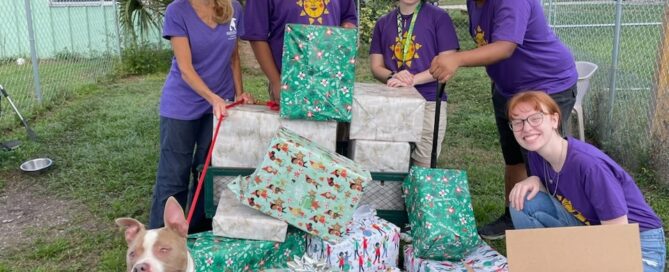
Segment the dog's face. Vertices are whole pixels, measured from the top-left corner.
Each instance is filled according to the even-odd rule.
[[[164,214],[164,219],[165,227],[159,229],[147,230],[143,224],[136,220],[131,218],[120,218],[116,219],[116,224],[121,227],[125,228],[125,237],[128,247],[126,258],[128,272],[151,272],[194,271],[194,266],[186,245],[188,226],[182,208],[174,198],[170,197],[166,203]]]

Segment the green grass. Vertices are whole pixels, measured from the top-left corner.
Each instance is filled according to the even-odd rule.
[[[75,90],[68,99],[54,106],[33,124],[41,140],[35,143],[22,139],[24,143],[17,151],[0,153],[0,189],[12,182],[36,184],[60,198],[79,204],[79,209],[62,236],[52,237],[45,235],[45,230],[35,229],[30,232],[39,238],[32,244],[17,247],[5,253],[0,263],[0,271],[84,271],[91,267],[96,271],[121,271],[124,266],[125,245],[121,233],[113,224],[114,217],[131,216],[147,222],[158,153],[158,123],[157,106],[164,75],[155,75],[125,79],[101,84],[93,84]],[[503,165],[494,125],[488,80],[482,68],[464,68],[448,85],[448,125],[446,139],[439,163],[441,167],[467,170],[476,218],[479,225],[492,220],[503,211]],[[669,189],[656,183],[651,172],[644,170],[636,176],[648,200],[665,222],[669,224]],[[20,174],[16,168],[18,162],[39,155],[46,155],[55,160],[57,167],[39,176]],[[245,89],[252,92],[261,100],[266,96],[266,82],[258,70],[244,70]],[[368,61],[364,57],[359,60],[357,75],[361,81],[373,81],[366,66]],[[21,137],[26,133],[18,127],[8,136]],[[493,242],[493,246],[505,253],[504,242]],[[463,47],[472,46],[466,42]]]

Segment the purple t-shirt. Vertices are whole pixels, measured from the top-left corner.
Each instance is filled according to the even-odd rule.
[[[384,64],[389,70],[397,72],[408,68],[409,72],[415,75],[430,68],[432,59],[440,53],[446,51],[459,49],[459,42],[451,18],[444,10],[429,4],[423,4],[417,16],[412,35],[412,41],[406,56],[402,58],[403,52],[404,38],[400,39],[398,35],[398,8],[379,18],[375,26],[370,46],[370,54],[383,54]],[[427,83],[415,86],[427,101],[435,101],[436,95],[437,81]],[[412,15],[401,15],[402,35],[407,33],[412,19]]]
[[[320,0],[247,0],[245,6],[245,17],[254,19],[247,19],[245,32],[240,38],[251,41],[268,41],[275,64],[280,73],[282,67],[281,58],[283,49],[284,31],[286,24],[311,24],[316,25],[339,26],[345,22],[357,24],[356,9],[354,0],[332,0],[328,1]]]
[[[528,152],[528,157],[531,175],[538,176],[551,194],[557,189],[556,197],[570,213],[586,225],[600,225],[602,220],[611,220],[627,214],[629,223],[638,223],[641,231],[662,227],[662,222],[647,203],[632,177],[620,166],[604,153],[590,144],[568,137],[568,147],[566,160],[558,179],[557,174],[547,162],[537,152]],[[553,180],[552,184],[547,180]],[[551,178],[547,179],[546,174]]]
[[[528,90],[542,90],[550,94],[562,92],[575,84],[578,78],[573,56],[567,47],[563,45],[549,27],[545,19],[542,6],[540,0],[486,0],[482,7],[477,7],[474,0],[467,0],[467,5],[470,22],[470,33],[478,47],[497,41],[509,41],[518,45],[511,57],[494,64],[486,66],[487,73],[500,90],[502,95],[510,97],[517,93]]]
[[[229,23],[212,28],[205,24],[198,16],[188,0],[175,0],[166,8],[163,31],[163,37],[168,40],[172,37],[187,37],[190,45],[193,66],[195,70],[209,88],[223,99],[234,100],[235,92],[231,66],[231,57],[236,44],[238,35],[243,33],[243,24],[242,7],[237,1],[233,0],[234,15]],[[194,120],[212,112],[212,107],[207,101],[193,90],[182,78],[176,59],[173,58],[171,68],[164,85],[160,102],[160,115],[165,117],[182,120]]]

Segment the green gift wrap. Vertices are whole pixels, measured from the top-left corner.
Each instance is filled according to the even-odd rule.
[[[326,149],[282,127],[271,142],[270,147],[262,162],[251,176],[227,184],[233,193],[239,194],[241,202],[271,216],[282,220],[315,236],[334,243],[339,241],[351,219],[362,196],[363,188],[371,179],[370,173],[349,159]]]
[[[357,48],[357,30],[330,26],[287,24],[285,30],[284,47],[282,59],[280,117],[291,119],[305,119],[321,121],[330,120],[345,122],[350,122],[352,115],[353,92],[355,77],[355,60]]]
[[[427,168],[417,166],[413,166],[403,184],[405,199],[409,220],[412,227],[415,255],[420,258],[440,261],[447,260],[460,260],[479,245],[481,241],[476,229],[476,225],[467,182],[467,175],[465,171]]]
[[[188,237],[188,246],[195,263],[196,271],[202,271],[223,272],[258,271],[271,268],[287,268],[287,262],[293,260],[294,256],[300,256],[304,255],[306,247],[305,233],[294,228],[289,230],[284,243],[267,241],[249,240],[227,238],[213,235],[212,231],[193,234]]]

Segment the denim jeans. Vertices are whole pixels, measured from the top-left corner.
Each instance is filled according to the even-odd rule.
[[[553,197],[544,192],[539,192],[533,199],[524,201],[524,206],[522,212],[510,207],[510,212],[515,229],[556,227],[579,226],[583,225],[571,214]],[[666,264],[666,248],[663,228],[642,231],[640,235],[642,258],[644,272],[664,272],[664,268]]]
[[[213,115],[207,114],[199,119],[193,120],[178,120],[160,116],[160,152],[156,182],[153,189],[153,196],[149,222],[149,229],[162,227],[164,209],[166,200],[173,195],[183,208],[187,210],[187,202],[193,198],[195,192],[198,175],[197,166],[204,164],[212,137],[213,125]],[[211,220],[206,218],[204,212],[204,198],[202,189],[189,228],[189,233],[194,233],[211,229]]]

